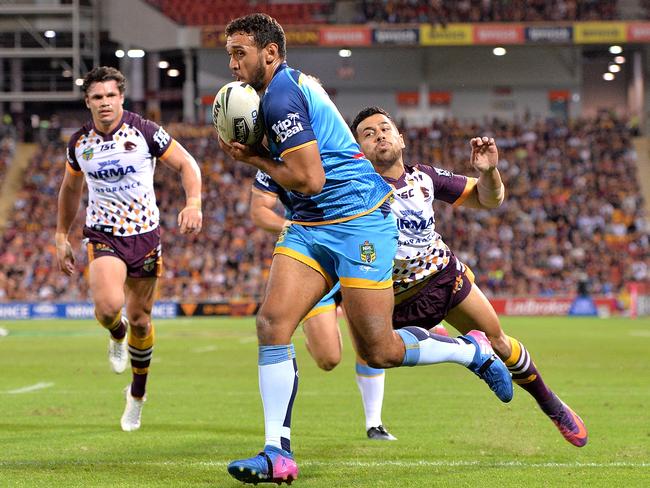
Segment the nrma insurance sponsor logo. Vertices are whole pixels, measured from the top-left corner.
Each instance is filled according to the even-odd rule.
[[[423,215],[423,211],[419,210],[413,210],[409,209],[400,211],[401,217],[397,219],[397,225],[400,230],[414,230],[419,231],[424,230],[432,226],[434,222],[434,218],[431,216],[427,218]]]
[[[131,173],[136,173],[135,169],[132,165],[124,166],[120,166],[120,159],[104,161],[98,162],[98,169],[94,171],[88,171],[87,175],[93,179],[105,181],[109,183],[114,183],[118,182],[127,175]]]
[[[278,121],[272,125],[272,129],[276,135],[276,143],[281,143],[285,141],[291,136],[304,130],[298,113],[289,113],[285,119]]]

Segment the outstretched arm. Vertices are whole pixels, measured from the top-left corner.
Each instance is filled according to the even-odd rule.
[[[462,205],[474,208],[484,208],[488,209],[500,206],[504,198],[504,186],[499,172],[497,168],[498,160],[498,151],[494,139],[486,137],[477,137],[470,140],[471,150],[471,163],[474,168],[478,170],[481,174],[475,186]]]
[[[198,234],[202,226],[201,197],[201,174],[199,166],[191,155],[183,147],[180,143],[174,141],[172,146],[160,160],[168,166],[181,174],[181,180],[186,196],[186,205],[180,212],[178,216],[178,223],[181,234]]]

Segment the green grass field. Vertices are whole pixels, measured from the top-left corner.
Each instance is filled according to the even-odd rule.
[[[590,443],[582,450],[569,445],[526,393],[517,387],[511,404],[501,404],[481,381],[457,364],[401,369],[387,372],[383,421],[400,440],[390,443],[366,440],[362,409],[353,371],[354,357],[348,340],[344,346],[344,362],[330,374],[318,370],[305,350],[301,331],[295,336],[300,372],[300,386],[293,416],[292,444],[301,471],[295,487],[409,487],[650,486],[650,320],[617,319],[503,318],[504,328],[527,345],[547,383],[584,418],[590,433]],[[183,319],[157,322],[157,340],[141,430],[125,434],[118,426],[129,376],[111,374],[106,357],[106,333],[90,321],[28,321],[0,323],[10,334],[0,340],[0,486],[203,486],[234,487],[242,485],[228,476],[225,466],[232,459],[254,455],[263,445],[263,418],[257,383],[257,351],[253,319]]]

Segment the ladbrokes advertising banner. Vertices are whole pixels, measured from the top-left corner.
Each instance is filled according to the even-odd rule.
[[[562,297],[556,298],[501,298],[489,299],[498,315],[528,316],[568,316],[575,301],[575,298]],[[594,298],[593,302],[598,313],[608,314],[612,314],[616,312],[616,300],[612,298]]]
[[[178,311],[180,316],[250,316],[255,314],[259,306],[258,302],[248,301],[233,301],[229,302],[201,303],[179,303]]]

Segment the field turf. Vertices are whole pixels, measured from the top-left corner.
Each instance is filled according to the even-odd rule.
[[[642,487],[650,486],[650,319],[503,318],[504,328],[528,347],[547,383],[584,418],[590,433],[589,445],[579,450],[566,442],[523,389],[516,387],[514,401],[504,406],[479,379],[457,364],[388,370],[383,419],[398,442],[379,442],[366,440],[360,399],[354,379],[354,355],[346,337],[343,363],[331,373],[320,372],[306,352],[301,331],[295,337],[301,381],[293,415],[292,445],[301,471],[293,486],[308,487]],[[257,383],[257,351],[253,319],[182,319],[157,321],[157,338],[141,430],[124,434],[118,427],[130,374],[111,374],[106,357],[107,334],[91,321],[40,321],[0,322],[11,333],[0,339],[0,486],[221,487],[243,486],[228,475],[225,468],[229,460],[254,455],[263,445],[263,418]]]

